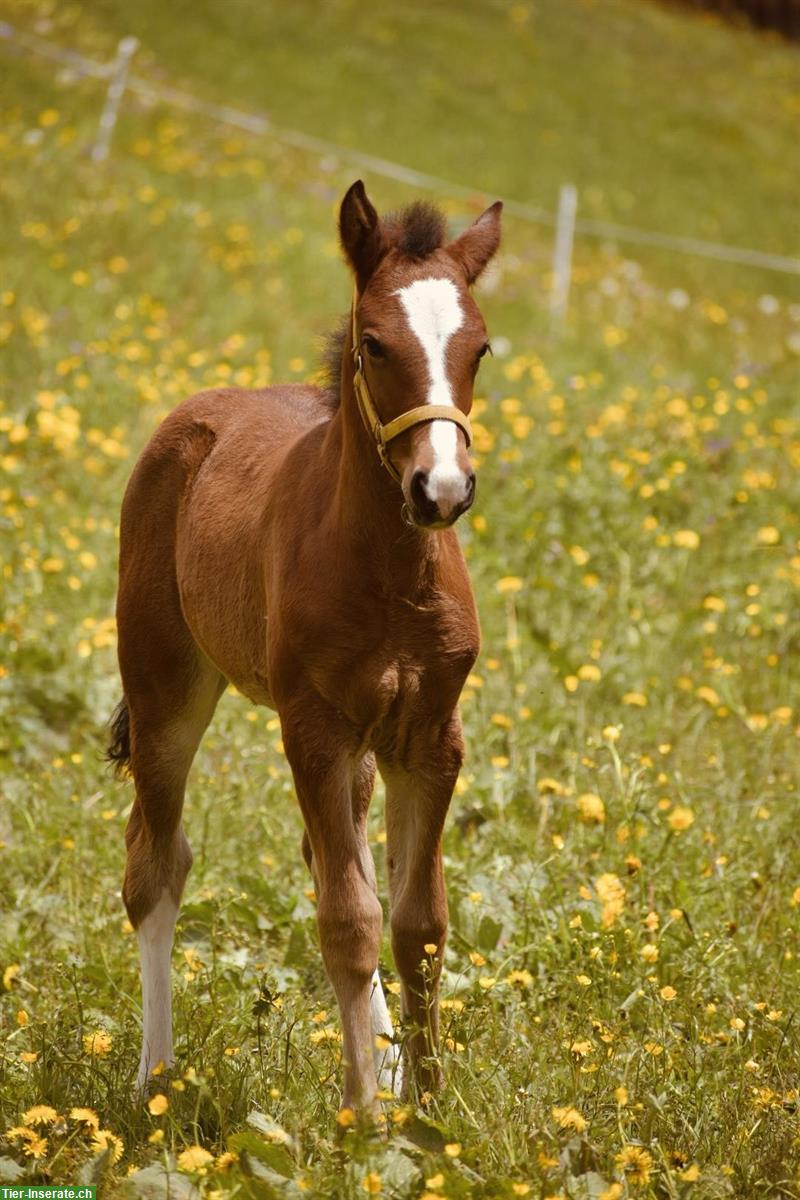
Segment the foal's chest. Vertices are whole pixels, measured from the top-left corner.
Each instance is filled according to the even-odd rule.
[[[449,719],[456,705],[465,680],[477,656],[479,641],[478,623],[473,604],[461,608],[447,598],[429,607],[409,606],[406,602],[392,598],[387,605],[385,629],[379,642],[354,661],[348,688],[348,704],[369,746],[379,752],[402,745]]]

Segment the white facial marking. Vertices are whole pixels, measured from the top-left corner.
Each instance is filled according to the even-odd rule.
[[[426,403],[453,406],[452,390],[446,371],[447,346],[451,337],[463,324],[463,314],[456,286],[447,278],[429,278],[412,283],[397,292],[412,331],[422,345],[429,371],[429,385]],[[435,501],[441,489],[463,488],[465,476],[457,462],[458,426],[452,421],[434,420],[428,427],[433,454],[433,467],[429,473],[426,489],[431,499]]]

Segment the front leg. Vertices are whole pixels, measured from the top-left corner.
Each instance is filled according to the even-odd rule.
[[[434,732],[430,728],[420,731],[402,762],[390,759],[378,761],[386,787],[387,861],[391,911],[392,946],[396,965],[401,979],[402,1016],[411,1028],[405,1048],[406,1060],[404,1083],[407,1092],[416,1087],[420,1093],[434,1090],[443,1082],[439,1057],[439,1019],[438,990],[448,923],[448,911],[443,871],[441,839],[445,818],[463,759],[463,743],[457,711]]]
[[[344,1073],[343,1106],[376,1115],[379,1110],[371,1015],[373,1006],[383,918],[381,905],[375,892],[373,870],[362,826],[368,797],[364,785],[369,775],[361,764],[353,731],[343,718],[313,694],[306,694],[281,709],[283,737],[306,827],[304,854],[313,871],[317,892],[317,919],[323,959],[338,1001],[342,1020]]]

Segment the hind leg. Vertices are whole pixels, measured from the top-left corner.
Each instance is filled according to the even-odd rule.
[[[176,673],[173,662],[168,685],[149,674],[146,687],[142,678],[123,674],[129,711],[131,768],[137,792],[126,832],[127,858],[122,898],[138,937],[141,962],[143,1038],[137,1085],[143,1088],[152,1069],[161,1063],[168,1067],[173,1061],[171,1010],[170,964],[175,924],[184,884],[193,859],[181,823],[186,778],[198,746],[226,683],[221,675],[197,653],[187,650],[182,670]]]

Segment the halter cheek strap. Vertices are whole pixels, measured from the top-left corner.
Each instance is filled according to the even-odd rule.
[[[472,443],[472,433],[468,416],[454,406],[428,404],[410,409],[383,425],[373,401],[363,369],[363,363],[357,335],[356,312],[358,297],[357,290],[354,290],[352,310],[352,344],[355,367],[354,389],[360,414],[368,433],[374,438],[381,463],[397,483],[401,482],[401,475],[389,456],[388,445],[401,434],[413,427],[436,420],[447,420],[459,426],[464,431],[467,447]]]

